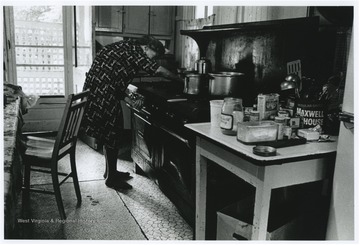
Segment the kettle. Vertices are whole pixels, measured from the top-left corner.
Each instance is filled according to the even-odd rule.
[[[210,60],[209,60],[204,57],[202,57],[202,58],[196,61],[195,64],[195,71],[196,71],[200,74],[209,74],[207,73],[211,72],[211,64]]]

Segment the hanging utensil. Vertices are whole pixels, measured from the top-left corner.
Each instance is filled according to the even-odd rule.
[[[301,78],[302,78],[301,66],[301,62],[300,60],[296,60],[294,61],[288,62],[287,65],[287,73],[288,75],[295,74]]]
[[[301,60],[296,60],[287,63],[287,75],[297,75],[300,79],[301,81],[302,77],[301,62]],[[300,92],[302,89],[302,82],[298,83],[298,88]]]

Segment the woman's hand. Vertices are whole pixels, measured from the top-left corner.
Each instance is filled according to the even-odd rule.
[[[138,97],[134,100],[133,101],[133,107],[136,109],[141,109],[143,106],[144,102],[144,98],[142,97]]]
[[[129,95],[125,97],[125,102],[126,102],[132,106],[133,108],[137,109],[141,109],[144,103],[144,97],[142,95],[135,93],[130,93]]]

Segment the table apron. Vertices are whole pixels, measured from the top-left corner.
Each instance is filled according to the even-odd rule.
[[[329,161],[328,157],[323,156],[318,158],[300,161],[289,162],[282,164],[263,166],[256,165],[237,155],[224,149],[224,148],[216,145],[203,138],[197,138],[197,154],[199,154],[221,166],[250,184],[255,187],[262,185],[265,183],[272,189],[299,184],[322,180],[326,178],[327,174],[327,169],[325,166]]]

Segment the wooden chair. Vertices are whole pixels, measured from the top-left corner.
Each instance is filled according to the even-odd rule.
[[[60,186],[70,177],[72,177],[77,198],[77,204],[81,205],[81,195],[76,168],[75,155],[78,133],[87,102],[87,96],[89,95],[89,91],[85,91],[75,95],[71,94],[68,98],[56,137],[50,135],[44,132],[31,133],[23,133],[24,141],[26,145],[26,149],[23,157],[24,169],[23,196],[23,200],[24,204],[29,198],[29,192],[36,192],[55,195],[57,204],[61,219],[66,219],[63,203],[60,190]],[[43,172],[44,173],[51,174],[53,187],[53,191],[34,188],[30,186],[30,175],[31,171]],[[69,154],[70,158],[71,172],[68,173],[58,172],[58,161]],[[60,182],[59,181],[59,176],[66,176]]]

